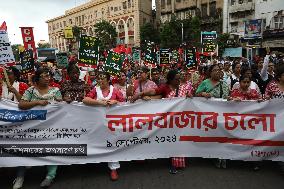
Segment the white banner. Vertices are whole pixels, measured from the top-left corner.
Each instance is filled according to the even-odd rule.
[[[11,44],[9,41],[8,35],[7,32],[3,31],[0,31],[0,64],[13,63],[15,62],[15,59],[12,51]]]
[[[268,101],[260,103],[254,102],[230,102],[209,100],[202,98],[185,99],[181,98],[157,100],[145,102],[138,102],[134,104],[125,104],[112,107],[92,107],[81,104],[51,104],[46,107],[38,107],[29,111],[21,111],[17,109],[17,105],[7,101],[0,101],[0,167],[79,164],[92,163],[175,157],[197,157],[230,159],[252,161],[266,160],[283,161],[284,131],[283,123],[284,113],[284,102],[279,100]]]

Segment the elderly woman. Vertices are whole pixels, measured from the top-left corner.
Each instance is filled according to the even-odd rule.
[[[196,91],[196,96],[208,98],[214,97],[212,98],[228,99],[229,95],[229,87],[226,83],[221,80],[223,76],[220,73],[221,71],[218,65],[211,65],[209,68],[208,73],[209,75],[209,79],[204,80],[198,87]],[[215,161],[215,166],[218,168],[226,168],[226,160],[222,159],[219,159]]]
[[[116,104],[120,102],[124,102],[125,100],[122,93],[117,89],[111,85],[110,84],[110,76],[109,74],[104,72],[100,72],[99,74],[98,72],[97,82],[98,82],[97,86],[92,89],[83,100],[83,103],[87,105],[96,106],[100,105],[103,106],[108,106]],[[110,176],[113,181],[114,181],[118,179],[118,175],[117,171],[120,167],[120,166],[119,162],[109,162],[108,165],[111,171]]]
[[[211,65],[208,70],[209,78],[203,81],[198,87],[196,91],[196,96],[209,98],[211,97],[218,98],[222,98],[227,99],[229,95],[229,88],[227,84],[227,83],[221,81],[222,77],[222,76],[220,73],[221,71],[218,65]]]
[[[10,85],[11,86],[7,86],[7,81],[2,83],[2,94],[1,96],[2,98],[11,100],[15,102],[17,102],[21,100],[22,96],[27,89],[28,89],[28,85],[26,83],[22,82],[20,82],[20,72],[17,68],[13,67],[8,67],[10,68],[6,68],[6,70],[8,77]]]
[[[56,101],[62,101],[62,97],[60,92],[58,88],[50,87],[49,86],[50,77],[49,70],[47,69],[40,69],[35,72],[34,78],[34,86],[31,87],[26,90],[19,103],[18,106],[20,109],[27,110],[33,108],[37,106],[45,106],[49,103]],[[40,185],[42,187],[46,187],[50,186],[56,176],[57,166],[48,165],[47,168],[48,172],[45,179],[44,179]],[[22,187],[24,180],[25,172],[26,168],[24,167],[19,167],[17,171],[17,177],[14,181],[13,189],[17,189]]]

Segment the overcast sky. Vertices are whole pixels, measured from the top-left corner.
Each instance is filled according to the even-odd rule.
[[[46,23],[45,23],[48,19],[63,15],[66,9],[69,9],[89,1],[90,0],[1,0],[0,9],[0,26],[4,20],[6,21],[10,42],[13,44],[23,44],[22,40],[21,31],[19,27],[34,27],[34,34],[36,45],[40,40],[44,40],[48,41],[48,28]]]
[[[19,27],[34,27],[34,35],[36,44],[41,40],[49,41],[48,34],[48,28],[45,22],[50,19],[59,16],[64,15],[65,11],[66,10],[90,1],[91,0],[1,0],[0,9],[0,26],[5,20],[8,28],[9,39],[12,44],[23,44],[22,40],[21,31]]]

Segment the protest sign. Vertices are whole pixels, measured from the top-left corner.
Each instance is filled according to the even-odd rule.
[[[64,35],[65,39],[73,39],[74,38],[73,33],[72,27],[70,26],[68,26],[64,28]]]
[[[188,48],[187,50],[186,48],[185,54],[186,52],[185,56],[186,68],[189,69],[197,69],[197,63],[196,52],[196,48]]]
[[[33,71],[34,71],[34,62],[33,53],[32,49],[28,49],[28,50],[23,51],[25,52],[20,53],[21,66],[21,70],[23,74],[29,73]]]
[[[68,57],[67,53],[58,53],[56,54],[56,58],[57,66],[60,68],[66,68],[68,65]]]
[[[141,51],[139,49],[135,48],[133,48],[132,52],[133,52],[132,56],[132,60],[135,62],[140,62],[141,56]]]
[[[15,62],[15,60],[13,52],[11,47],[11,43],[9,41],[8,35],[6,31],[0,31],[0,64],[13,63]]]
[[[112,75],[118,75],[120,72],[121,71],[124,60],[124,55],[122,54],[117,53],[113,52],[109,52],[108,55],[106,62],[106,64],[104,66],[104,70]]]
[[[176,62],[180,61],[179,60],[179,52],[177,50],[173,50],[171,54],[171,60],[175,61]]]
[[[201,32],[201,39],[202,49],[202,53],[203,53],[208,56],[208,55],[212,55],[211,54],[216,52],[217,50],[217,33],[214,31],[210,32]]]
[[[156,67],[157,58],[157,54],[156,50],[155,45],[154,43],[149,41],[146,45],[145,58],[144,64],[153,68],[154,67]]]
[[[95,37],[88,36],[86,35],[82,35],[80,39],[79,52],[79,58],[78,56],[79,61],[85,64],[92,65],[96,65],[98,64],[99,56],[99,49],[98,42]]]
[[[160,49],[160,57],[159,55],[160,61],[160,65],[163,66],[169,66],[170,64],[170,49]]]

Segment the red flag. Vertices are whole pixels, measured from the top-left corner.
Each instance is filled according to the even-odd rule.
[[[34,58],[37,59],[37,54],[35,44],[33,32],[33,27],[20,27],[21,29],[22,35],[24,46],[26,50],[28,49],[32,49],[34,54]]]
[[[7,31],[7,29],[6,22],[4,21],[1,26],[0,29],[0,31]]]
[[[126,50],[126,54],[132,54],[132,50],[129,46]]]

